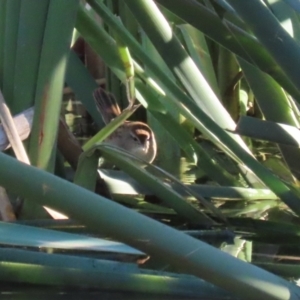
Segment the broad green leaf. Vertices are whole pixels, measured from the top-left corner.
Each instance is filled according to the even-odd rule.
[[[15,188],[14,178],[18,174],[22,174],[18,181],[18,195],[28,198],[40,205],[44,205],[66,214],[72,218],[79,220],[94,230],[109,234],[115,238],[152,255],[157,255],[166,262],[179,267],[190,274],[196,275],[210,282],[235,293],[239,296],[251,292],[260,297],[289,299],[299,293],[299,288],[292,284],[274,275],[256,267],[244,263],[200,241],[194,239],[169,227],[148,218],[104,198],[94,194],[85,189],[70,183],[42,170],[23,164],[5,154],[0,153],[0,160],[2,168],[0,168],[0,184],[5,188]],[[244,287],[240,290],[236,290],[237,283]],[[273,289],[265,289],[267,283]],[[231,269],[237,271],[232,274]]]
[[[96,251],[124,253],[135,255],[141,255],[142,252],[120,243],[89,237],[83,235],[73,234],[23,225],[11,223],[0,222],[0,229],[1,235],[0,242],[2,245],[19,246],[26,247],[62,249],[68,250],[81,250]]]

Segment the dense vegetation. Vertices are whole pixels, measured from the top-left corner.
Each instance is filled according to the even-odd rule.
[[[2,220],[0,227],[0,275],[2,291],[21,292],[32,297],[30,287],[49,294],[46,286],[55,294],[76,287],[80,292],[77,297],[86,297],[87,293],[125,292],[139,294],[139,298],[163,297],[199,299],[245,297],[256,299],[298,299],[300,291],[295,283],[299,279],[300,181],[299,120],[300,86],[299,80],[300,60],[300,5],[294,0],[254,0],[248,1],[226,0],[86,0],[0,0],[0,88],[3,95],[0,99],[0,117],[11,147],[0,154],[0,209]],[[154,129],[159,151],[154,162],[145,167],[138,159],[119,149],[101,142],[128,118],[145,121]],[[134,97],[143,107],[137,110],[129,108],[105,127],[93,100],[93,91],[100,85],[113,93],[123,110]],[[25,109],[27,132],[32,121],[30,136],[22,143],[10,115],[24,114]],[[114,166],[97,170],[100,157]],[[65,215],[68,219],[59,219],[49,208]],[[120,300],[133,294],[115,294]]]

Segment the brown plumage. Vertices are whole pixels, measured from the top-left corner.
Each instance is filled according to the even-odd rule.
[[[121,148],[138,157],[150,163],[153,161],[156,155],[157,147],[155,137],[153,132],[149,126],[145,123],[136,121],[125,121],[123,125],[122,125],[104,141]],[[101,88],[99,88],[93,92],[94,97],[97,108],[101,114],[104,121],[107,124],[116,117],[122,113],[113,95],[107,92]]]
[[[113,119],[122,113],[119,107],[113,94],[106,92],[103,88],[99,88],[95,90],[93,94],[96,105],[99,112],[101,113],[104,123],[107,124]]]

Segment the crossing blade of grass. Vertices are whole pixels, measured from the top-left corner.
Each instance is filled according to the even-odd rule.
[[[172,106],[172,102],[164,101],[164,106],[158,101],[155,106],[149,105],[148,96],[143,95],[142,97],[137,92],[137,98],[140,102],[143,101],[147,103],[147,121],[149,125],[155,133],[156,142],[159,146],[156,157],[156,162],[159,162],[160,167],[174,174],[181,174],[181,163],[180,158],[181,154],[180,147],[172,135],[168,134],[168,128],[173,128],[175,127],[162,125],[158,119],[154,117],[153,111],[165,111],[169,115],[171,119],[178,123],[177,128],[181,126],[181,130],[185,130],[187,134],[192,132],[193,128],[184,127],[180,125],[184,123],[184,119],[180,114],[176,108]],[[141,44],[150,57],[154,60],[169,77],[174,82],[175,78],[145,33],[142,30]],[[161,94],[164,94],[155,83],[147,75],[142,67],[135,61],[135,72],[139,79],[142,79],[143,82],[140,84],[139,80],[136,80],[136,85],[140,93],[142,88],[141,86],[146,87],[150,82],[159,90]],[[195,161],[195,154],[190,152],[194,152],[189,143],[185,143],[185,151],[190,150],[188,156],[193,161]],[[163,110],[156,109],[156,105],[159,107],[163,107]],[[168,116],[164,117],[161,119],[167,120]],[[147,102],[142,98],[147,98]],[[127,7],[125,2],[123,6]],[[164,108],[167,104],[167,109]],[[148,87],[147,90],[151,90]],[[128,8],[126,9],[130,12]],[[136,21],[136,20],[132,17]]]
[[[275,61],[265,48],[253,37],[230,22],[225,21],[225,25],[216,13],[211,11],[200,3],[192,0],[187,0],[183,1],[179,0],[158,0],[157,2],[161,4],[181,18],[201,31],[207,36],[253,65],[258,66],[263,71],[269,74],[292,95],[298,99],[300,99],[300,94],[299,92],[286,75],[277,65]]]
[[[138,94],[137,97],[140,101],[141,96],[148,101],[149,105],[149,111],[153,116],[171,135],[176,141],[181,148],[191,160],[191,161],[195,161],[196,164],[205,171],[208,176],[217,182],[222,185],[239,185],[238,180],[216,164],[211,158],[208,154],[194,139],[191,134],[187,132],[173,116],[169,111],[165,112],[155,109],[161,105],[161,101],[156,100],[161,97],[164,98],[163,102],[167,102],[167,98],[163,95],[155,94],[155,91],[142,83],[136,80],[136,85],[141,95]],[[145,75],[143,79],[149,84],[151,84],[147,79]]]
[[[196,184],[192,184],[188,186],[196,193],[198,193],[204,197],[211,200],[234,201],[247,201],[270,200],[274,200],[279,199],[270,190],[266,189],[256,189],[233,187],[227,186],[227,187],[204,185]],[[99,171],[101,175],[108,185],[109,188],[113,194],[127,194],[132,195],[141,194],[150,195],[152,194],[151,190],[142,185],[137,181],[133,179],[125,173],[121,171],[100,169]],[[187,196],[190,195],[183,190],[185,189],[177,189],[175,184],[170,183],[172,188],[183,196]]]
[[[280,24],[268,9],[261,1],[257,0],[246,2],[242,5],[240,1],[232,0],[227,0],[234,8],[258,39],[267,49],[284,73],[299,91],[300,88],[298,71],[300,67],[300,47],[296,41],[282,28]],[[298,103],[300,101],[297,97]]]
[[[240,120],[235,131],[239,134],[256,139],[264,140],[276,143],[299,148],[300,144],[300,136],[299,129],[295,127],[284,124],[277,123],[269,121],[264,121],[256,118],[243,116]]]
[[[271,11],[280,23],[283,28],[290,34],[290,36],[299,41],[299,25],[300,25],[298,16],[295,10],[284,1],[280,1],[275,5],[272,0],[266,0],[265,2],[270,11]]]
[[[263,200],[256,202],[247,204],[247,206],[243,208],[237,207],[237,209],[232,208],[234,209],[229,208],[227,212],[223,212],[227,217],[231,216],[232,217],[236,217],[241,216],[250,215],[256,218],[262,217],[262,215],[266,213],[271,209],[275,207],[278,207],[279,201],[277,200]]]
[[[105,159],[107,159],[115,164],[119,167],[123,169],[134,178],[137,179],[144,185],[151,189],[153,193],[162,199],[162,201],[175,210],[178,214],[182,216],[194,224],[202,225],[207,226],[213,225],[215,222],[204,213],[189,203],[180,195],[168,186],[163,183],[159,178],[146,171],[143,167],[139,166],[136,161],[131,161],[135,158],[128,153],[118,148],[111,146],[103,144],[99,144],[88,151],[90,156],[94,151],[94,155],[97,155],[96,150],[99,150]]]
[[[242,60],[238,59],[245,75],[245,77],[251,88],[255,96],[257,102],[266,120],[286,124],[288,125],[279,124],[282,130],[287,132],[282,132],[281,139],[295,140],[299,139],[299,117],[292,105],[293,100],[291,100],[279,84],[272,78],[251,65]],[[296,178],[300,179],[300,151],[295,148],[291,148],[281,144],[280,143],[279,148],[285,161]],[[270,98],[272,102],[271,109],[270,108]],[[266,133],[266,127],[262,130]],[[274,133],[273,129],[270,133]],[[278,130],[282,131],[278,128]]]
[[[285,92],[279,84],[272,78],[255,67],[238,58],[239,63],[243,71],[245,78],[247,81],[255,96],[257,102],[266,120],[275,122],[282,123],[293,126],[299,126],[299,122],[298,117],[294,112],[290,104],[289,98]]]
[[[195,63],[196,63],[198,69],[202,71],[204,76],[213,90],[215,94],[220,100],[220,91],[218,85],[216,75],[213,66],[212,60],[205,38],[204,34],[197,30],[192,26],[188,24],[184,25],[179,25],[179,29],[183,37],[187,50]]]
[[[93,289],[93,298],[95,295],[95,291],[105,290],[110,292],[109,297],[119,292],[124,300],[124,293],[139,293],[142,298],[147,297],[147,299],[156,299],[162,295],[165,297],[190,299],[212,297],[217,298],[226,296],[231,299],[230,294],[204,281],[192,276],[181,274],[143,269],[132,263],[116,262],[72,255],[50,254],[25,250],[8,248],[6,249],[0,249],[0,256],[3,262],[0,267],[1,274],[0,281],[4,281],[12,283],[24,282],[39,285],[46,285],[50,288],[61,287],[61,283],[64,282],[64,288],[71,289],[77,293],[85,289]],[[19,273],[15,277],[15,271]]]
[[[129,118],[135,111],[138,107],[139,106],[136,106],[129,109],[125,109],[120,115],[115,118],[106,126],[93,137],[83,145],[83,150],[86,151],[90,150],[96,143],[101,142],[107,138],[110,134],[123,124],[125,120]]]
[[[144,254],[142,252],[120,243],[109,241],[102,239],[88,237],[83,235],[66,233],[57,231],[18,224],[4,222],[0,222],[1,237],[0,240],[2,245],[19,246],[38,248],[60,249],[71,250],[86,250],[93,251],[116,252],[138,255]]]
[[[300,289],[293,284],[261,269],[238,260],[204,243],[178,231],[139,214],[125,207],[121,206],[76,185],[70,183],[42,170],[23,164],[4,154],[0,153],[0,185],[8,189],[15,188],[15,177],[20,174],[18,182],[18,191],[19,195],[30,199],[36,203],[47,206],[62,212],[73,218],[81,221],[92,229],[108,234],[115,238],[152,255],[156,255],[166,262],[179,267],[185,272],[196,275],[241,297],[252,292],[257,297],[265,299],[289,299],[296,298]]]
[[[276,221],[272,221],[256,220],[249,218],[228,218],[230,222],[232,230],[236,233],[245,235],[246,238],[259,240],[264,243],[281,244],[291,244],[289,243],[297,244],[299,243],[300,235],[300,229],[299,225]]]
[[[173,183],[173,189],[181,191],[181,195],[183,190],[188,195],[194,197],[207,209],[217,218],[221,220],[226,223],[226,219],[214,205],[207,201],[200,195],[196,193],[187,186],[185,186],[178,180],[173,176],[169,174],[165,171],[153,165],[149,164],[148,167],[149,172],[148,173],[149,178],[147,180],[147,172],[143,169],[137,168],[136,163],[130,161],[131,156],[126,154],[125,152],[115,148],[107,146],[101,147],[101,146],[97,148],[101,151],[104,151],[104,157],[108,155],[112,161],[128,172],[130,175],[136,179],[141,179],[141,177],[138,173],[145,176],[145,181],[144,179],[142,183],[152,189],[153,193],[157,195],[160,194],[162,195],[161,191],[166,185],[162,183],[159,188],[158,185],[154,190],[154,186],[151,187],[149,184],[151,180],[154,184],[158,182],[151,173],[157,173],[161,176],[165,176],[166,180]],[[188,205],[184,205],[179,203],[179,197],[175,202],[174,196],[171,202],[170,197],[164,196],[163,199],[169,206],[179,213],[184,215],[186,217],[189,215],[188,210],[192,211]],[[123,156],[127,157],[127,159],[122,159],[122,152],[123,152]],[[181,202],[186,200],[183,198],[181,198]],[[176,204],[177,208],[173,205]]]
[[[229,129],[234,127],[235,125],[229,114],[223,107],[199,69],[182,46],[165,19],[153,1],[146,1],[142,0],[134,4],[132,2],[125,0],[125,1],[129,8],[160,54],[169,67],[179,80],[198,106],[220,126]],[[247,148],[240,138],[237,136],[233,138],[243,147]]]

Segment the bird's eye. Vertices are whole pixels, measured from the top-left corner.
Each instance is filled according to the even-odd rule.
[[[130,132],[130,135],[133,141],[134,140],[136,143],[138,140],[138,139],[136,135],[132,132]]]

